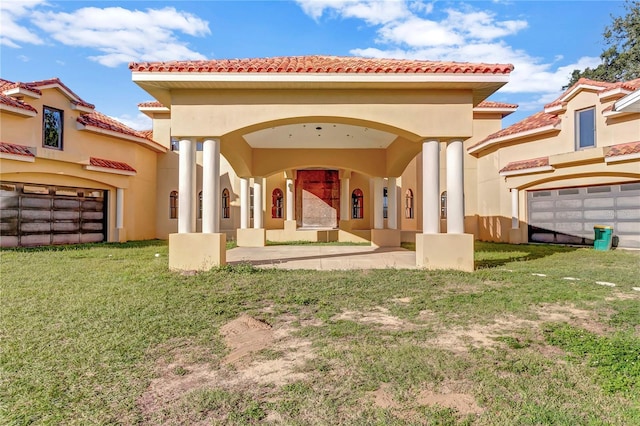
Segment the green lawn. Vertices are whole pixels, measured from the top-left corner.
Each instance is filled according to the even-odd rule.
[[[476,243],[476,272],[388,270],[323,272],[311,271],[258,270],[245,264],[192,275],[167,271],[167,246],[162,241],[122,244],[105,244],[65,248],[0,251],[1,309],[0,326],[0,424],[18,425],[157,424],[333,424],[534,425],[640,425],[640,290],[640,252],[599,252],[586,248]],[[261,326],[247,331],[230,326],[247,323]],[[237,322],[247,316],[254,322]]]

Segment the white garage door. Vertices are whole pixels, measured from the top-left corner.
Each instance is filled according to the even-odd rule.
[[[529,241],[534,242],[593,245],[594,225],[605,225],[613,227],[614,242],[620,247],[633,248],[640,248],[640,182],[622,184],[581,187],[534,191],[528,191]]]
[[[71,244],[106,241],[106,191],[93,189],[6,182],[0,182],[0,239],[2,247],[37,246],[60,244]]]

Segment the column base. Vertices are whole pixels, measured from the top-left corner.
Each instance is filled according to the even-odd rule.
[[[169,269],[179,271],[206,271],[216,266],[221,266],[226,264],[226,234],[220,233],[175,233],[169,235]]]
[[[474,238],[472,234],[416,234],[416,266],[432,270],[448,269],[452,269],[470,272],[474,272]]]
[[[371,245],[375,247],[400,247],[401,243],[401,231],[396,229],[371,229]]]
[[[127,241],[126,234],[126,228],[116,228],[114,234],[114,241],[122,243]]]
[[[509,243],[512,244],[522,244],[523,242],[523,237],[522,233],[520,229],[510,229],[509,232]]]
[[[266,244],[266,232],[264,228],[249,228],[245,229],[237,229],[237,245],[240,247],[264,247]]]

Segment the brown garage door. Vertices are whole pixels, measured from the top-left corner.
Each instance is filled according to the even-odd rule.
[[[2,247],[33,246],[95,242],[106,241],[106,191],[93,189],[8,182],[0,182],[0,239]]]
[[[591,186],[534,191],[528,193],[529,241],[534,242],[593,245],[594,225],[603,225],[612,226],[615,239],[619,247],[640,248],[640,182],[623,184]]]

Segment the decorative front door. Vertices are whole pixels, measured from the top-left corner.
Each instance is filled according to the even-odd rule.
[[[339,215],[340,193],[339,173],[335,170],[300,170],[297,172],[296,189],[296,207],[298,225],[302,227],[319,228],[337,228]]]

